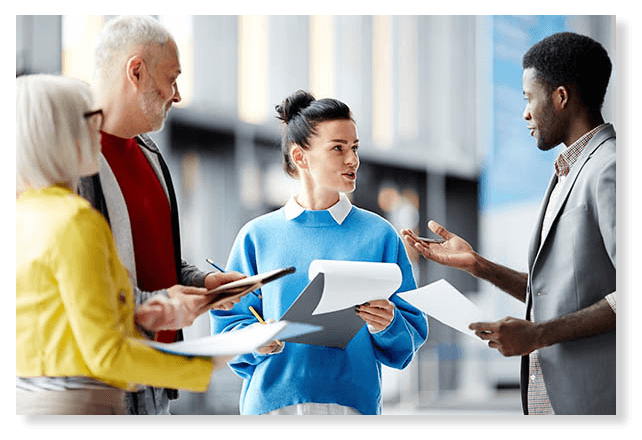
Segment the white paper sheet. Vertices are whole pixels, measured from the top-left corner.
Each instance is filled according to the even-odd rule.
[[[298,323],[292,323],[285,321],[281,321],[260,325],[253,325],[240,329],[196,339],[170,343],[164,343],[146,340],[141,341],[161,351],[189,356],[232,356],[253,351],[270,341],[279,337],[283,339],[320,330],[321,327]]]
[[[486,321],[486,316],[481,309],[467,298],[446,280],[443,279],[411,291],[398,293],[398,296],[405,300],[428,315],[449,326],[463,333],[473,337],[477,340],[481,341],[472,330],[468,329],[469,323]]]
[[[312,280],[319,273],[324,273],[324,289],[322,297],[313,314],[327,313],[364,303],[370,300],[387,299],[398,289],[402,281],[401,269],[395,263],[381,263],[350,261],[314,260],[309,266],[309,279]]]

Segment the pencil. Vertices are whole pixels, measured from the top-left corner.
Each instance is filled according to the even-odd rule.
[[[211,260],[212,259],[206,258],[206,262],[207,262],[222,273],[226,272],[222,269]]]
[[[252,306],[249,306],[249,309],[251,312],[257,319],[261,324],[266,324],[264,320],[262,318],[256,311]],[[281,341],[277,340],[275,340],[279,346],[283,346],[282,345]]]

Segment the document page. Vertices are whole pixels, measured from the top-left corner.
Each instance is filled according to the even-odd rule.
[[[140,341],[158,350],[170,353],[191,356],[232,356],[253,351],[270,341],[279,338],[284,339],[321,330],[322,327],[312,325],[281,321],[272,323],[252,325],[241,329],[195,339],[171,343],[164,343],[147,340]]]
[[[401,269],[395,263],[381,263],[350,261],[314,260],[309,266],[309,279],[313,280],[318,273],[324,273],[324,284],[322,297],[313,313],[315,315],[340,310],[372,300],[389,298],[399,287],[402,281]]]
[[[304,320],[315,324],[325,323],[326,330],[312,337],[304,337],[305,341],[319,339],[324,345],[329,345],[325,337],[330,329],[338,325],[335,321],[340,318],[333,316],[340,311],[346,311],[352,314],[351,307],[372,300],[389,298],[401,286],[402,276],[399,266],[393,263],[367,262],[328,260],[314,260],[309,267],[309,277],[312,281],[302,295],[291,308],[296,310],[288,310],[284,316],[289,320],[304,322],[302,316],[310,316]],[[468,327],[470,323],[488,321],[488,315],[447,281],[443,279],[411,291],[397,293],[397,295],[428,315],[448,326],[481,341]],[[341,316],[344,321],[349,318]],[[335,319],[330,324],[330,318]]]
[[[481,341],[472,330],[468,329],[469,324],[475,322],[482,322],[487,320],[487,316],[480,308],[467,298],[446,280],[443,279],[411,291],[398,293],[398,296],[405,300],[428,315],[441,322],[463,333],[473,337],[477,340]]]

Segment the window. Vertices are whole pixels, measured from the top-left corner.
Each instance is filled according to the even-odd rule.
[[[68,76],[80,79],[93,84],[94,56],[94,48],[97,37],[104,23],[104,16],[100,15],[66,15],[62,17],[62,74]]]
[[[335,82],[336,72],[334,58],[335,53],[334,49],[335,41],[335,37],[334,20],[332,16],[316,16],[310,16],[310,89],[312,94],[318,99],[329,97],[335,97]]]
[[[169,31],[172,35],[178,47],[181,66],[181,74],[177,80],[179,92],[181,96],[181,101],[173,106],[177,107],[187,107],[192,100],[194,91],[194,70],[193,29],[193,18],[189,15],[161,15],[157,18]]]
[[[266,120],[267,116],[268,102],[268,16],[238,16],[238,73],[239,77],[238,84],[238,115],[241,120],[252,123],[260,123]]]
[[[392,28],[390,16],[373,16],[372,66],[372,97],[373,101],[372,118],[372,136],[375,146],[382,149],[390,148],[393,140],[393,123],[391,110],[393,106],[392,75],[392,58],[393,54],[392,41]]]

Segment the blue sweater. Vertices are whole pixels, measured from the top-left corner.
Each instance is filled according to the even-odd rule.
[[[286,342],[282,353],[263,355],[255,352],[235,357],[229,364],[235,373],[244,379],[241,393],[240,414],[260,414],[299,403],[332,403],[351,407],[363,414],[380,414],[382,406],[381,379],[381,363],[400,370],[407,366],[428,335],[428,323],[425,315],[394,294],[390,299],[396,305],[393,321],[385,330],[371,334],[364,322],[364,326],[344,349]],[[228,262],[227,269],[241,272],[249,276],[279,268],[294,266],[297,272],[263,286],[261,294],[248,294],[231,311],[210,310],[213,334],[249,325],[256,322],[247,307],[252,306],[266,319],[278,320],[308,284],[308,267],[314,259],[346,260],[397,263],[401,269],[403,278],[399,292],[416,288],[411,266],[401,240],[392,225],[378,215],[354,206],[340,226],[327,211],[305,211],[294,219],[286,220],[283,208],[254,219],[243,227],[236,238]]]

